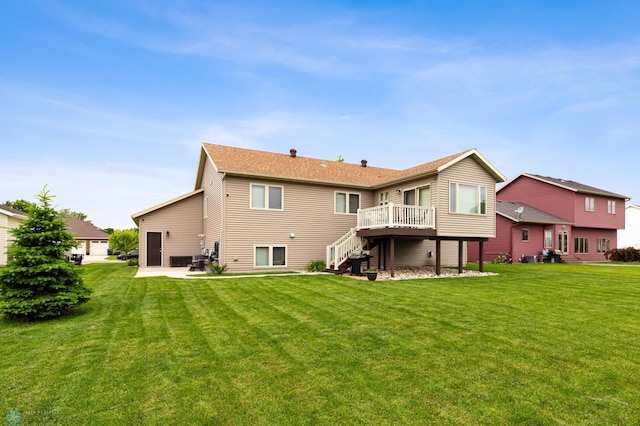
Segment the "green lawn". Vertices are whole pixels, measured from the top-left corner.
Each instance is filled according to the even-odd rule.
[[[97,425],[128,424],[327,424],[585,424],[640,424],[640,267],[542,264],[486,265],[487,270],[500,273],[491,277],[372,282],[333,276],[281,276],[238,278],[225,280],[151,278],[133,279],[134,269],[121,264],[92,264],[81,266],[86,284],[94,290],[92,300],[65,318],[41,323],[16,323],[0,320],[0,419],[12,408],[20,411],[23,424]]]

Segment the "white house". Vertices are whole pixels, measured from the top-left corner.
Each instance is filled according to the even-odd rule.
[[[618,230],[618,247],[620,248],[633,247],[640,250],[640,206],[636,205],[628,205],[625,209],[625,228]]]

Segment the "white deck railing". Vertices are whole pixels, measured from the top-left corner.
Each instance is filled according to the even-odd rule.
[[[357,250],[362,250],[364,245],[364,239],[357,236],[357,231],[363,229],[398,228],[435,229],[435,207],[425,207],[406,205],[395,205],[389,202],[389,204],[366,209],[359,209],[357,213],[357,226],[353,228],[338,240],[326,248],[326,262],[327,268],[331,267],[335,270],[338,270],[340,265],[349,258],[350,254]]]
[[[402,228],[435,229],[435,207],[426,207],[407,205],[396,205],[389,203],[390,204],[364,209],[359,209],[357,215],[357,229]]]
[[[354,251],[363,249],[364,239],[356,235],[357,230],[355,227],[331,245],[328,245],[326,250],[326,262],[327,268],[333,266],[333,270],[338,270],[340,265],[349,258],[349,255]]]

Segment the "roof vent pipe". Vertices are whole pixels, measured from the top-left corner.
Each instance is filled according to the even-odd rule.
[[[365,159],[361,160],[361,163],[362,167],[367,167],[367,160],[363,160]]]
[[[290,149],[290,156],[294,158],[295,158],[297,154],[297,150],[295,149]]]

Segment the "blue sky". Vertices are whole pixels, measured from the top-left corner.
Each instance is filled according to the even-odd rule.
[[[327,159],[342,157],[355,164],[366,158],[370,165],[402,169],[475,147],[510,180],[522,171],[573,180],[631,197],[634,204],[640,204],[638,177],[640,126],[640,1],[323,1],[238,2],[138,0],[112,1],[25,0],[4,2],[0,16],[0,200],[31,199],[47,183],[57,206],[87,213],[97,227],[132,228],[131,214],[193,190],[200,146],[202,141],[284,153],[295,147],[299,155]]]

